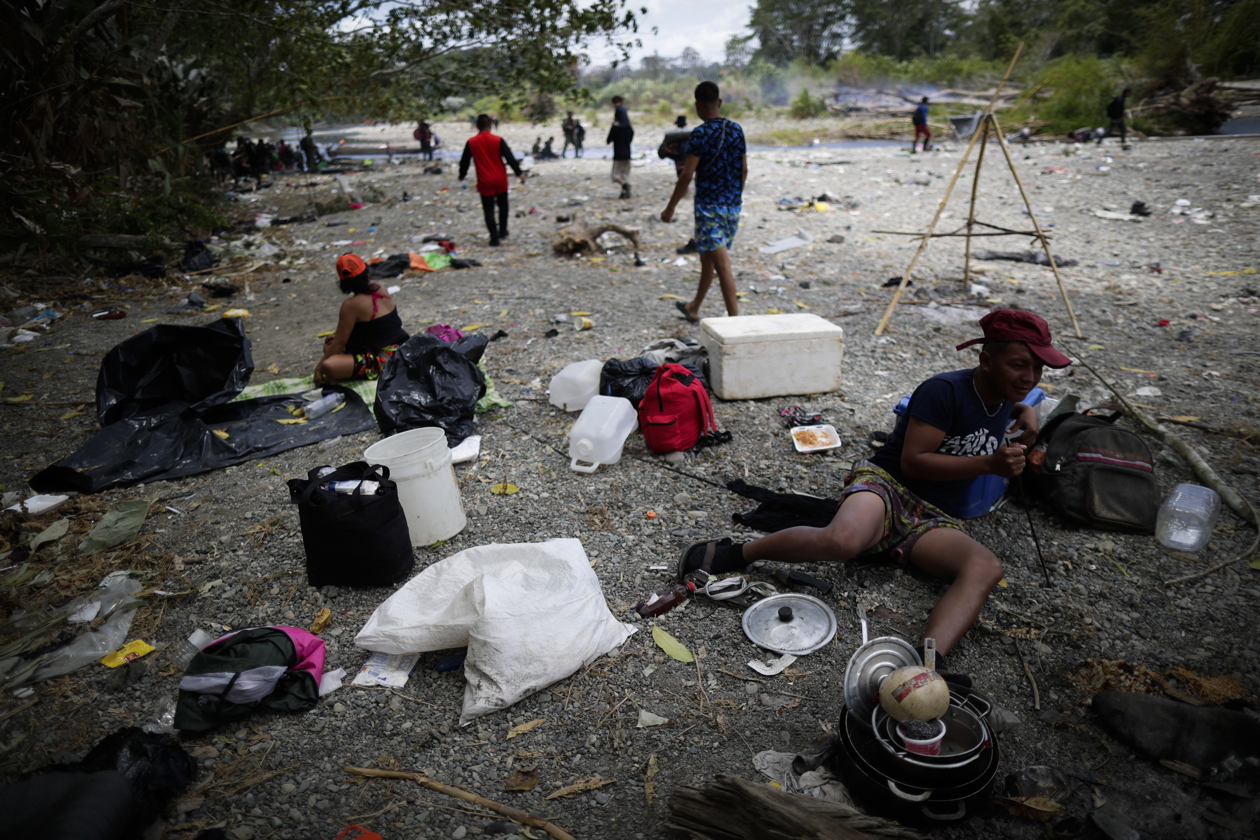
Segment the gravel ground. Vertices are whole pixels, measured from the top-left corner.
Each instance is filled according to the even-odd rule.
[[[962,153],[947,145],[915,157],[896,147],[788,149],[752,152],[743,224],[733,254],[745,314],[811,311],[844,327],[846,342],[841,392],[714,404],[734,442],[668,463],[631,436],[622,462],[583,476],[567,469],[567,430],[576,418],[546,403],[548,379],[571,361],[633,356],[658,337],[700,337],[700,328],[677,320],[671,296],[690,297],[699,271],[694,254],[674,265],[690,223],[660,224],[674,169],[653,158],[634,171],[634,199],[619,202],[604,160],[538,163],[528,186],[512,189],[512,237],[499,249],[487,248],[477,196],[448,174],[424,176],[413,162],[352,178],[375,202],[358,211],[263,233],[285,252],[279,262],[251,273],[248,329],[257,370],[253,381],[310,373],[339,304],[330,265],[338,252],[397,254],[418,234],[449,233],[483,268],[401,277],[396,299],[409,330],[440,322],[508,332],[487,351],[486,366],[513,407],[479,416],[483,461],[455,468],[469,525],[443,547],[416,551],[418,569],[471,545],[580,538],[615,615],[634,622],[633,604],[668,583],[664,571],[687,542],[720,536],[751,537],[729,517],[753,506],[723,489],[735,477],[773,488],[832,496],[851,460],[867,455],[869,432],[891,428],[893,404],[928,375],[974,363],[953,345],[979,334],[974,325],[950,325],[951,303],[974,318],[999,303],[1038,311],[1061,339],[1073,332],[1051,274],[1039,265],[973,262],[988,292],[972,297],[960,281],[962,241],[937,242],[914,270],[915,281],[883,338],[872,334],[891,293],[880,286],[907,266],[917,243],[874,230],[920,230],[929,222]],[[835,641],[776,678],[758,677],[744,664],[759,653],[740,631],[739,611],[698,601],[658,621],[698,655],[697,666],[665,659],[645,631],[590,667],[505,711],[458,727],[464,673],[437,674],[427,653],[402,693],[343,687],[306,715],[256,714],[242,725],[187,742],[212,786],[166,822],[167,837],[191,837],[203,826],[229,826],[237,837],[328,838],[353,821],[393,838],[513,834],[491,814],[400,782],[347,777],[345,764],[410,769],[553,819],[580,838],[663,838],[668,792],[723,772],[758,779],[750,761],[757,751],[800,749],[836,726],[844,667],[861,638],[852,611],[858,602],[874,612],[872,634],[916,637],[944,584],[884,564],[806,567],[838,587],[828,599],[841,621]],[[1106,372],[1114,383],[1160,415],[1192,415],[1235,436],[1178,428],[1245,497],[1257,498],[1256,416],[1258,276],[1226,273],[1260,266],[1260,209],[1241,207],[1260,187],[1255,141],[1159,141],[1065,152],[1058,144],[1015,149],[1017,167],[1058,254],[1080,262],[1062,273],[1086,340],[1062,345]],[[1090,695],[1068,679],[1091,658],[1230,676],[1260,691],[1260,645],[1253,632],[1260,581],[1241,564],[1184,585],[1161,583],[1235,556],[1252,534],[1227,512],[1209,547],[1194,557],[1165,554],[1151,537],[1083,530],[1041,510],[1032,514],[1055,586],[1045,589],[1024,510],[1011,504],[969,525],[1005,562],[1007,586],[994,590],[979,624],[958,646],[950,662],[1024,721],[1003,739],[1002,774],[1033,763],[1093,769],[1110,783],[1101,792],[1144,837],[1235,836],[1202,814],[1228,814],[1230,806],[1109,738],[1083,703]],[[22,597],[54,601],[91,588],[109,568],[133,568],[174,597],[150,596],[131,633],[161,647],[194,630],[288,622],[306,627],[322,607],[332,608],[327,667],[355,672],[366,657],[352,638],[390,590],[306,586],[297,516],[282,482],[320,464],[354,461],[379,436],[365,434],[180,481],[83,497],[22,527],[34,532],[66,512],[81,533],[114,501],[156,492],[184,513],[154,512],[137,541],[92,562],[77,559],[69,537],[38,555],[58,576]],[[194,286],[178,283],[58,305],[70,314],[36,344],[0,354],[5,397],[33,394],[31,402],[5,403],[0,479],[9,490],[91,437],[95,358],[151,321]],[[174,695],[179,679],[158,654],[125,685],[97,665],[38,686],[34,704],[3,721],[0,741],[25,733],[11,771],[37,769],[63,750],[80,754],[107,732],[145,719],[157,702]],[[638,226],[647,248],[642,269],[621,245],[591,259],[559,259],[549,252],[557,214]],[[825,457],[796,454],[776,411],[796,402],[838,427],[845,446]],[[1028,218],[1000,157],[990,152],[979,191],[984,222],[1022,230]],[[940,837],[1043,837],[1041,824],[995,809],[937,832]],[[244,211],[302,213],[308,191],[282,177]],[[1103,402],[1106,391],[1083,369],[1043,382],[1049,394]],[[1153,442],[1163,489],[1192,478],[1182,462]],[[834,195],[828,212],[776,210],[781,197]],[[1088,216],[1093,207],[1124,211],[1141,199],[1155,214],[1137,223]],[[805,229],[815,243],[770,257],[755,247]],[[505,779],[533,766],[542,783],[528,793],[504,793]],[[553,791],[596,775],[614,784],[548,802]],[[84,313],[108,302],[128,308],[126,320],[95,322]],[[966,219],[967,174],[940,229]],[[1010,639],[1019,636],[1040,693],[1040,712]],[[1099,804],[1084,787],[1067,804],[1078,820]],[[555,315],[585,311],[596,327],[579,333]],[[660,728],[636,729],[639,708],[670,719]],[[659,768],[650,804],[643,787],[651,755]],[[504,479],[521,487],[518,495],[494,496],[489,487]],[[539,718],[546,723],[508,742],[511,727]],[[1177,198],[1208,214],[1170,215]],[[322,176],[311,191],[325,199],[336,186]],[[1018,238],[987,240],[1013,250],[1028,246]],[[722,314],[716,290],[701,314]]]

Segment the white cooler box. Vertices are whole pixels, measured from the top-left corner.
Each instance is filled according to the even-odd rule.
[[[839,388],[843,347],[843,329],[816,315],[802,313],[709,318],[701,321],[701,342],[709,355],[711,384],[715,393],[723,400],[746,399],[831,392]]]

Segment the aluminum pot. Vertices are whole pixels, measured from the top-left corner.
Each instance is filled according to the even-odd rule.
[[[909,763],[929,768],[957,768],[977,759],[990,745],[989,731],[980,716],[965,707],[952,702],[942,719],[946,727],[940,754],[934,756],[914,753],[907,749],[897,731],[898,722],[890,717],[881,707],[872,712],[871,728],[881,746],[894,756]]]

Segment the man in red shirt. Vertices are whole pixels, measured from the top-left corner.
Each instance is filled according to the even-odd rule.
[[[481,197],[486,224],[490,234],[490,246],[499,246],[500,240],[508,237],[508,183],[504,160],[520,179],[521,184],[525,184],[525,177],[518,162],[505,141],[490,131],[494,121],[488,115],[480,114],[475,122],[479,133],[466,142],[459,165],[459,181],[465,180],[471,162],[475,162],[477,177],[477,189]],[[497,229],[494,218],[494,207],[497,202],[499,217]]]

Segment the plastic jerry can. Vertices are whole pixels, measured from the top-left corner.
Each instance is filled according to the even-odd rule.
[[[619,397],[597,395],[591,398],[570,431],[569,440],[569,452],[572,470],[587,473],[594,472],[600,464],[615,464],[620,460],[625,440],[638,426],[637,411],[629,400]]]
[[[597,394],[603,363],[598,360],[588,360],[568,365],[552,378],[549,387],[550,394],[549,401],[552,405],[571,412],[583,410],[591,399]]]
[[[1196,552],[1202,549],[1211,537],[1221,508],[1221,499],[1215,491],[1209,488],[1187,483],[1177,485],[1159,509],[1156,525],[1156,537],[1163,546],[1179,551]]]

